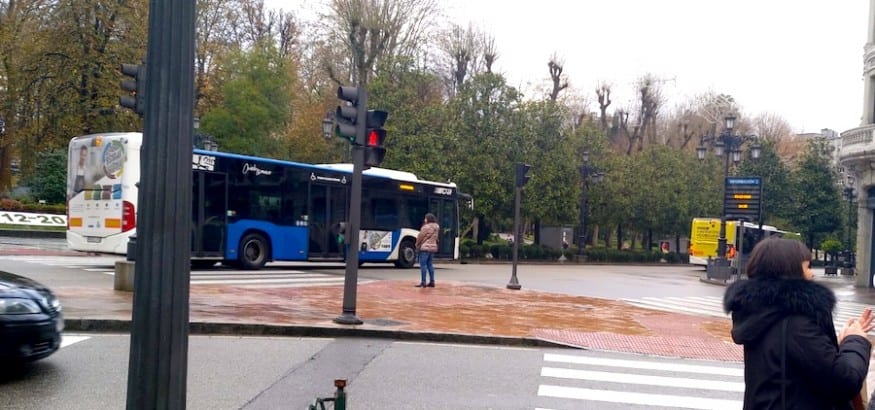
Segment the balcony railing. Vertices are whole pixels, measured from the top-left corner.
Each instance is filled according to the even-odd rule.
[[[841,141],[842,145],[839,154],[839,161],[843,162],[846,160],[875,160],[875,124],[870,124],[864,126],[848,130],[841,133]]]
[[[843,147],[860,144],[869,144],[873,142],[873,131],[875,131],[875,124],[865,126],[852,129],[841,133]]]

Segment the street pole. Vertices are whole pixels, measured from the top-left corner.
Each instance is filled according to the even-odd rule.
[[[359,259],[362,183],[362,176],[364,165],[364,147],[357,144],[350,144],[352,148],[353,170],[350,192],[349,219],[346,232],[347,240],[343,245],[347,247],[342,310],[342,315],[334,319],[335,324],[358,325],[364,322],[356,316],[357,282]],[[360,90],[356,123],[356,141],[365,141],[366,126],[367,110],[367,93],[363,85]]]
[[[189,323],[190,257],[191,250],[192,146],[194,94],[195,0],[151,0],[149,11],[149,32],[146,62],[148,66],[145,93],[143,137],[141,152],[137,240],[126,405],[127,409],[186,409],[186,400]]]
[[[587,170],[585,164],[581,172],[582,178],[582,184],[580,206],[578,242],[578,250],[577,248],[578,261],[581,260],[584,253],[584,249],[586,240],[585,219],[587,211],[586,207],[587,183]]]
[[[520,235],[520,221],[521,217],[520,213],[521,199],[521,194],[522,188],[519,186],[515,186],[515,196],[514,205],[515,209],[514,228],[514,239],[512,249],[512,275],[507,287],[509,289],[518,290],[522,288],[518,281],[517,274],[518,250],[520,241],[522,240],[522,235]]]
[[[730,159],[733,146],[733,141],[729,138],[724,138],[724,143],[726,147],[726,151],[724,153],[725,158],[724,177],[722,191],[722,200],[721,219],[717,249],[717,259],[721,261],[725,259],[727,243],[726,234],[726,218],[725,214],[726,204],[726,177],[728,179]]]

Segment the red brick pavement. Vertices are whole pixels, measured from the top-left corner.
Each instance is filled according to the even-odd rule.
[[[410,281],[377,281],[358,285],[356,315],[366,323],[354,327],[362,329],[525,338],[535,338],[580,348],[617,351],[688,358],[741,361],[741,349],[728,340],[730,320],[701,317],[643,309],[621,302],[597,298],[524,290],[513,290],[459,283],[439,282],[437,288],[416,288]],[[342,312],[343,286],[325,286],[273,288],[234,287],[211,285],[192,285],[190,322],[321,327],[347,329],[353,326],[335,324],[333,320]],[[61,299],[68,319],[102,319],[131,320],[132,293],[101,288],[60,287],[54,289]]]

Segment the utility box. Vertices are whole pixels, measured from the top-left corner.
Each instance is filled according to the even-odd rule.
[[[543,226],[540,231],[540,243],[545,246],[555,249],[563,249],[563,239],[569,246],[576,241],[574,237],[574,228],[570,226]]]

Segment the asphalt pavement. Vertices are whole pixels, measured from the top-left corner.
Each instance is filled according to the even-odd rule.
[[[742,351],[729,338],[730,320],[726,317],[695,315],[643,308],[623,301],[522,289],[513,290],[495,286],[439,280],[434,288],[415,288],[416,281],[381,280],[360,283],[357,288],[355,314],[364,324],[347,326],[333,321],[342,314],[343,286],[266,287],[195,284],[190,287],[190,331],[195,334],[277,335],[333,337],[382,337],[403,340],[534,346],[566,346],[587,349],[637,353],[682,358],[742,361]],[[63,303],[67,331],[128,332],[130,328],[133,293],[95,285],[51,286]],[[875,291],[853,287],[853,277],[834,276],[826,277],[821,274],[817,279],[833,289],[841,300],[875,306]],[[3,247],[0,254],[76,254],[70,251],[23,247]],[[527,272],[536,275],[536,266],[528,265]]]

